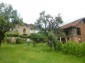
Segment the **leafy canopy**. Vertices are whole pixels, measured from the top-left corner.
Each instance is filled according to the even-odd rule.
[[[63,22],[62,19],[59,13],[57,17],[52,17],[52,16],[48,14],[47,16],[45,13],[45,11],[42,11],[40,14],[40,16],[36,22],[35,23],[36,29],[38,29],[40,31],[48,32],[49,31],[53,31],[53,32],[58,34],[60,31],[60,26],[59,28],[60,24],[64,23]]]
[[[16,25],[21,24],[23,23],[22,19],[19,15],[17,11],[18,10],[14,10],[11,5],[3,4],[5,3],[0,3],[0,32],[3,32],[4,33],[10,30],[10,28],[14,28]]]

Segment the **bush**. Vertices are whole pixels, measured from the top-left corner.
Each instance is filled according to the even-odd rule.
[[[63,47],[63,52],[67,54],[70,54],[78,56],[84,56],[85,54],[85,43],[81,43],[79,44],[72,42],[67,42]]]
[[[84,56],[85,54],[85,43],[80,43],[79,46],[78,51],[79,49],[79,56]]]
[[[28,35],[26,34],[22,34],[24,35],[19,35],[19,37],[24,38],[28,38]]]
[[[21,38],[17,38],[16,40],[16,44],[21,44],[25,43],[25,39]]]
[[[62,49],[62,44],[63,46],[62,42],[59,42],[59,40],[56,44],[56,49],[57,51],[61,51]]]
[[[40,33],[32,33],[28,38],[32,40],[37,43],[41,42],[45,42],[46,37],[45,36],[44,34]]]
[[[7,37],[19,37],[19,35],[17,34],[7,34]]]
[[[50,46],[50,49],[56,50],[56,46],[58,41],[56,35],[52,32],[48,32],[48,39],[47,37],[49,48]]]

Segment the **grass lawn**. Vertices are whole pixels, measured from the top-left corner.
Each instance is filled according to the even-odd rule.
[[[36,45],[38,46],[34,47],[31,45],[22,44],[18,45],[14,45],[2,44],[2,47],[0,49],[0,63],[85,63],[85,57],[78,58],[72,55],[67,55],[60,52],[58,52],[50,51],[49,47],[47,45],[43,44],[38,44]]]

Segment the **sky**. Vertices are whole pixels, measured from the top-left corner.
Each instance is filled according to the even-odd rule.
[[[16,9],[23,19],[24,22],[30,24],[36,22],[36,21],[39,17],[39,13],[43,11],[47,12],[45,13],[48,14],[49,14],[53,16],[54,17],[58,15],[60,12],[63,21],[65,22],[62,24],[65,24],[76,20],[81,18],[85,17],[85,1],[83,0],[0,0],[0,2],[5,2],[3,3],[11,4],[12,5],[14,9]]]

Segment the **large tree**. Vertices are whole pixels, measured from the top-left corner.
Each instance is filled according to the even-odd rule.
[[[16,25],[21,24],[23,23],[22,19],[19,15],[17,11],[18,10],[14,10],[11,5],[6,4],[2,3],[0,3],[0,46],[1,46],[2,41],[4,38],[5,33],[9,31],[9,30],[14,28]]]
[[[44,11],[40,13],[40,17],[38,19],[35,24],[37,31],[38,29],[40,33],[41,31],[42,35],[44,33],[45,34],[45,38],[43,39],[46,39],[48,44],[50,47],[50,48],[54,48],[52,49],[56,50],[56,47],[58,40],[57,40],[59,36],[63,34],[61,29],[60,26],[63,22],[61,17],[59,13],[57,17],[52,17],[51,15],[47,15],[46,16],[45,11]],[[43,32],[43,33],[42,34],[42,32]]]
[[[61,17],[59,13],[57,17],[52,17],[51,15],[47,15],[46,16],[45,11],[42,11],[40,14],[40,16],[36,22],[35,24],[36,28],[40,31],[49,32],[47,31],[52,31],[56,34],[60,34],[59,33],[61,29],[60,28],[60,24],[64,23],[63,22]]]

